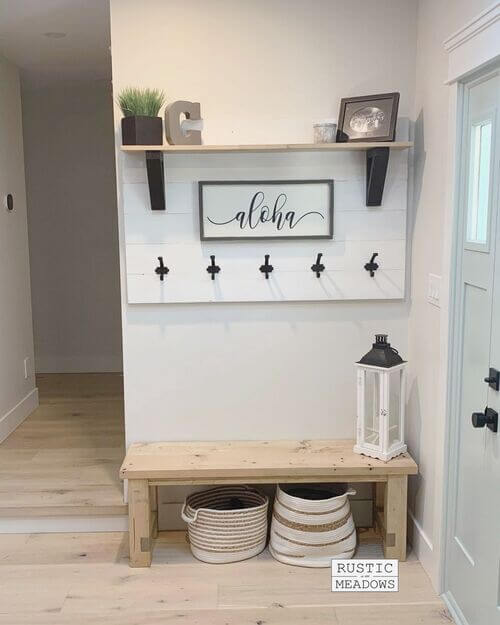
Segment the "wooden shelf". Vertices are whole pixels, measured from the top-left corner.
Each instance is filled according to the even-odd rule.
[[[379,147],[387,147],[394,150],[403,150],[413,147],[413,142],[403,141],[397,142],[370,142],[348,143],[302,144],[223,145],[126,145],[121,147],[122,151],[127,152],[144,152],[151,151],[158,152],[183,154],[196,153],[224,153],[235,152],[239,153],[260,152],[296,152],[305,151],[309,152],[336,151],[361,151]]]

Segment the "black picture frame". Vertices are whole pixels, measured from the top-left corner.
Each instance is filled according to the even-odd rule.
[[[395,133],[399,102],[400,95],[399,92],[386,93],[345,98],[341,99],[338,121],[337,142],[391,142],[395,140]],[[389,103],[384,103],[385,112],[389,117],[389,122],[387,130],[382,134],[378,135],[375,130],[369,134],[365,133],[361,136],[349,126],[351,120],[353,116],[349,110],[354,104],[360,106],[379,108],[381,101],[386,101],[389,100]],[[355,111],[359,111],[358,107]]]
[[[198,181],[199,216],[200,241],[233,241],[292,240],[333,239],[334,229],[334,183],[333,179],[314,179],[310,180],[236,180],[214,181]],[[328,234],[324,235],[311,235],[253,236],[249,237],[243,236],[216,237],[206,236],[204,230],[204,219],[203,190],[205,186],[242,185],[280,185],[278,184],[291,185],[318,184],[327,185],[328,189],[328,205],[327,209],[329,219]]]

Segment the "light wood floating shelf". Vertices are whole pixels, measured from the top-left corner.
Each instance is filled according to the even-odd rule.
[[[403,150],[413,147],[413,142],[403,141],[397,142],[370,142],[348,143],[302,144],[223,145],[125,145],[120,148],[125,152],[140,152],[151,151],[169,153],[185,154],[194,153],[220,153],[237,152],[241,153],[258,152],[298,152],[302,151],[313,152],[346,151],[361,151],[379,147],[377,148],[387,147],[394,150]]]

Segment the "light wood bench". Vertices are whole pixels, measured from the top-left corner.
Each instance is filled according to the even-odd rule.
[[[130,561],[131,567],[146,567],[151,565],[153,539],[157,536],[158,520],[157,487],[172,485],[209,485],[232,484],[359,482],[374,482],[374,502],[381,509],[376,512],[382,532],[385,556],[402,560],[406,559],[407,477],[418,472],[416,463],[407,453],[386,463],[353,453],[353,440],[305,440],[301,441],[252,441],[136,443],[130,446],[120,471],[120,478],[128,480]]]

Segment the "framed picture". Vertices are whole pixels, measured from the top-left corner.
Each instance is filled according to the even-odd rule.
[[[341,99],[338,125],[337,142],[386,141],[394,141],[400,93],[393,93],[379,94],[368,96],[361,96]]]
[[[333,180],[295,180],[269,181],[199,181],[199,202],[200,236],[201,241],[218,240],[294,239],[333,239]]]

